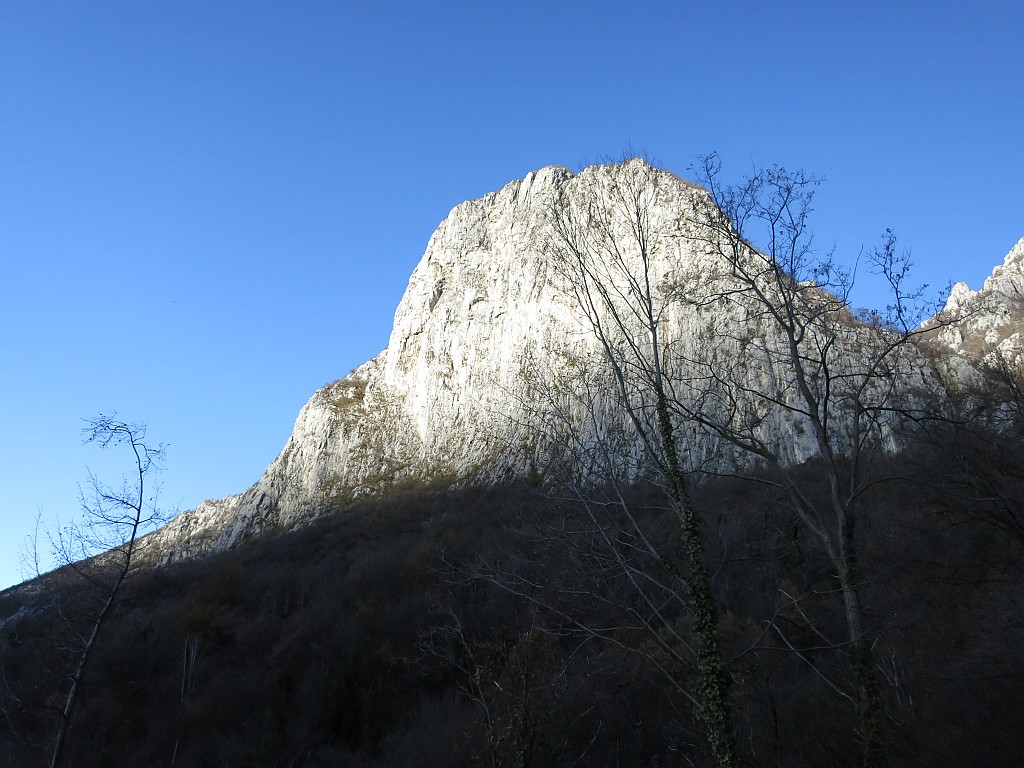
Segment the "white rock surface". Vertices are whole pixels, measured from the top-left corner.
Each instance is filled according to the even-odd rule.
[[[937,343],[946,353],[961,358],[953,364],[963,370],[966,363],[989,363],[997,354],[1019,359],[1021,347],[1018,332],[1024,325],[1024,237],[1009,252],[1001,265],[996,266],[979,291],[973,291],[963,283],[956,283],[939,318],[949,324],[938,329],[936,336]]]
[[[694,360],[720,359],[752,384],[773,381],[785,398],[791,396],[777,371],[756,354],[757,339],[768,339],[773,330],[724,302],[703,308],[679,297],[703,297],[722,286],[722,266],[705,254],[689,213],[705,191],[636,160],[618,166],[594,166],[575,175],[561,167],[547,167],[482,198],[457,205],[433,235],[398,308],[388,348],[347,377],[316,392],[300,413],[286,446],[255,485],[243,494],[202,504],[146,539],[165,561],[225,548],[262,531],[298,524],[328,509],[343,507],[355,497],[411,481],[453,482],[521,475],[550,463],[564,448],[566,419],[581,445],[595,445],[599,435],[613,447],[627,473],[641,471],[643,451],[628,422],[607,392],[592,409],[570,394],[588,382],[587,372],[600,369],[601,351],[572,298],[572,287],[554,258],[550,215],[556,206],[582,204],[586,191],[598,188],[604,194],[641,178],[653,236],[651,270],[664,314],[662,336],[671,353],[668,365],[679,382],[692,373]],[[1021,304],[1023,239],[977,294],[958,285],[946,309],[972,318],[960,330],[942,329],[942,340],[958,354],[966,350],[965,338],[984,332],[987,346],[1008,340],[1012,311],[996,316],[970,312],[980,298],[998,294]],[[812,457],[816,447],[805,426],[787,412],[760,414],[759,432],[789,462]],[[683,423],[688,460],[694,465],[738,460]],[[907,361],[927,387],[939,386],[927,360],[914,355]],[[853,325],[842,343],[851,355],[865,343],[863,327]]]

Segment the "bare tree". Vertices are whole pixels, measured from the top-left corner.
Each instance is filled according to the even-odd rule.
[[[921,290],[907,291],[909,260],[896,252],[894,235],[887,233],[882,247],[867,255],[871,266],[888,284],[892,302],[885,313],[854,313],[848,302],[854,274],[815,252],[808,222],[817,178],[779,168],[762,169],[734,187],[721,184],[719,158],[706,156],[697,172],[708,194],[694,197],[695,241],[721,270],[717,295],[702,298],[746,318],[742,328],[719,328],[711,347],[732,347],[743,364],[724,366],[713,356],[691,361],[696,374],[671,405],[771,473],[772,482],[783,487],[801,525],[817,539],[832,565],[846,624],[846,637],[835,644],[848,654],[856,684],[857,719],[865,766],[887,765],[884,715],[873,648],[874,635],[867,623],[861,597],[864,576],[860,566],[858,524],[869,511],[860,501],[875,479],[875,467],[895,445],[895,424],[916,410],[915,385],[929,384],[930,370],[913,344],[924,309]],[[820,476],[825,493],[812,492],[786,466],[807,461]],[[750,244],[757,238],[763,250]]]
[[[666,234],[655,229],[651,217],[662,173],[638,158],[624,163],[613,173],[592,169],[576,178],[571,191],[565,187],[550,209],[550,255],[584,327],[597,346],[601,368],[591,388],[582,374],[576,385],[577,403],[566,402],[563,423],[569,430],[581,420],[571,410],[583,411],[584,437],[577,436],[573,460],[591,464],[589,482],[600,482],[613,491],[608,504],[621,514],[618,529],[610,528],[600,510],[608,507],[588,491],[576,494],[592,520],[596,546],[591,553],[603,553],[599,569],[623,574],[641,598],[647,628],[671,658],[695,663],[698,683],[694,700],[715,760],[721,766],[737,765],[734,729],[729,700],[729,675],[722,659],[721,640],[702,525],[692,502],[689,476],[681,452],[679,426],[672,413],[672,391],[665,360],[666,344],[661,332],[673,298],[664,292],[656,266],[667,245]],[[673,554],[648,537],[621,492],[620,482],[636,478],[642,467],[652,467],[676,523],[680,545]],[[608,425],[622,420],[643,450],[634,467],[622,471],[615,466],[631,463],[629,457],[608,444]],[[666,617],[681,601],[692,617],[693,656],[687,656],[684,640]],[[635,565],[637,552],[655,560],[664,571],[661,578]],[[549,390],[549,406],[562,400],[565,390]]]
[[[113,614],[124,584],[132,570],[141,533],[167,519],[157,505],[157,488],[148,480],[164,458],[165,446],[146,443],[146,425],[119,421],[115,416],[100,415],[88,421],[83,430],[84,441],[105,448],[126,446],[132,455],[132,470],[117,486],[108,486],[90,472],[85,489],[80,489],[82,517],[78,524],[60,528],[54,543],[56,557],[62,565],[82,578],[97,594],[96,608],[84,620],[82,627],[74,630],[74,642],[70,645],[72,656],[66,678],[66,690],[57,718],[56,729],[50,754],[50,768],[61,765],[65,752],[66,738],[73,719],[81,683],[104,626]]]

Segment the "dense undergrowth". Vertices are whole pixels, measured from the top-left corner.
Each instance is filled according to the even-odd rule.
[[[361,503],[291,533],[255,540],[232,552],[135,575],[102,638],[69,733],[68,766],[638,766],[707,765],[709,760],[686,684],[694,672],[666,650],[665,637],[687,637],[688,611],[656,591],[641,591],[627,573],[648,573],[650,586],[659,583],[659,561],[643,562],[636,549],[601,537],[615,528],[616,506],[593,492],[587,514],[580,499],[535,485],[458,489],[424,488]],[[899,460],[901,479],[882,483],[866,497],[861,529],[865,606],[876,640],[892,765],[1012,765],[1024,752],[1024,624],[1021,619],[1021,542],[961,501],[952,504],[933,456]],[[706,481],[694,492],[709,538],[742,762],[751,766],[846,766],[859,761],[840,614],[827,561],[788,509],[783,495],[765,484],[727,480]],[[16,589],[0,597],[2,655],[4,720],[0,720],[0,765],[46,765],[46,748],[78,611],[89,612],[89,587],[57,575],[32,594]],[[656,486],[631,487],[627,501],[666,558],[679,545]],[[635,572],[610,553],[618,544],[634,561]]]

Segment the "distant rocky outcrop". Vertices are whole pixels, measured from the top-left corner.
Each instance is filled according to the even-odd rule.
[[[181,515],[146,540],[165,562],[230,547],[251,535],[295,525],[327,509],[343,507],[361,494],[381,492],[407,482],[489,480],[527,475],[550,461],[560,450],[554,421],[572,421],[579,434],[610,441],[628,465],[640,466],[642,451],[626,422],[610,402],[586,409],[570,403],[554,417],[551,383],[573,383],[602,353],[572,301],[572,286],[552,258],[551,211],[618,184],[642,182],[650,229],[657,239],[652,267],[661,295],[713,295],[729,278],[707,253],[690,211],[709,200],[705,190],[636,160],[619,165],[594,166],[575,174],[562,167],[546,167],[481,198],[458,205],[435,231],[398,307],[388,348],[348,376],[317,391],[300,412],[288,443],[254,486],[240,495],[206,503]],[[1024,239],[977,293],[958,283],[950,296],[943,317],[957,321],[936,329],[936,355],[971,361],[1018,343],[1024,306]],[[746,330],[716,337],[713,353],[754,380],[776,374],[750,363],[743,350],[752,337],[772,330],[725,304],[710,306],[699,301],[679,301],[665,311],[663,334],[682,380],[688,360],[708,353],[706,339],[723,326]],[[763,428],[789,462],[812,455],[808,438],[790,414],[765,414]],[[690,430],[687,459],[695,465],[735,460],[699,432]],[[942,387],[933,361],[915,352],[912,361],[926,387]]]
[[[946,323],[936,331],[935,341],[946,353],[959,356],[966,361],[981,362],[990,361],[996,356],[1020,357],[1024,348],[1021,332],[1024,327],[1024,237],[1007,254],[1002,265],[996,266],[981,288],[975,292],[962,282],[954,284],[942,313],[938,317]]]

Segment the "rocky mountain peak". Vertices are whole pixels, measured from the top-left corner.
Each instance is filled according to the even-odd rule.
[[[678,300],[679,295],[710,297],[728,276],[706,250],[692,212],[710,199],[703,189],[637,159],[622,164],[590,166],[577,174],[558,166],[547,166],[486,196],[457,205],[434,232],[398,306],[388,347],[350,375],[319,390],[301,410],[286,446],[253,487],[240,495],[208,503],[181,515],[149,539],[166,561],[228,547],[265,530],[293,525],[328,509],[342,508],[355,498],[410,482],[488,480],[525,475],[567,450],[555,424],[569,425],[580,445],[600,439],[621,457],[625,471],[642,472],[641,446],[611,399],[598,396],[585,407],[566,393],[578,394],[584,372],[595,368],[603,353],[575,303],[573,282],[552,255],[558,237],[553,226],[561,211],[573,210],[573,223],[597,239],[627,231],[629,224],[607,203],[627,197],[641,208],[651,240],[646,259],[662,309],[663,342],[674,351],[674,373],[685,380],[687,360],[710,355],[723,359],[753,381],[776,375],[749,362],[745,352],[754,337],[768,332],[755,320],[718,302]],[[943,342],[959,353],[983,326],[1000,344],[1020,312],[1024,239],[977,293],[962,285],[954,289],[945,311],[973,319],[961,328],[942,328]],[[813,454],[810,435],[778,414],[765,414],[760,427],[788,461],[801,461]],[[731,460],[699,432],[687,430],[687,460],[696,465]],[[1008,297],[1005,321],[972,309],[989,296]],[[936,381],[923,357],[913,361],[923,381]],[[626,250],[618,256],[632,263],[640,256]],[[717,332],[714,350],[704,342]],[[746,329],[721,335],[721,328]]]
[[[954,285],[940,318],[948,324],[938,330],[936,339],[940,347],[947,353],[984,364],[990,362],[997,356],[1020,357],[1023,350],[1019,331],[1024,323],[1024,237],[1009,252],[1001,265],[997,265],[978,291],[971,290],[963,281]]]

